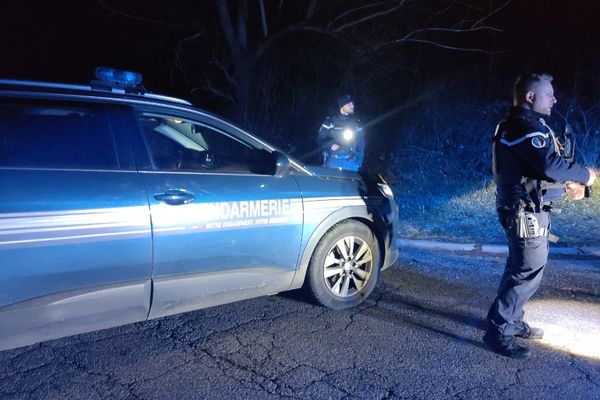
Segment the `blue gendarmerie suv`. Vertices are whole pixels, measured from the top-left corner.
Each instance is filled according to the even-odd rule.
[[[262,140],[213,115],[197,109],[183,100],[143,92],[140,74],[99,67],[96,79],[89,86],[2,80],[0,90],[0,349],[9,349],[51,339],[300,288],[309,298],[324,306],[338,309],[356,306],[372,292],[381,271],[391,265],[398,256],[395,241],[398,213],[390,188],[385,183],[362,177],[357,173],[305,166]]]

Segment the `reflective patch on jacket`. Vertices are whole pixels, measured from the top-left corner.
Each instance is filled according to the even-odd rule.
[[[505,145],[511,147],[531,138],[532,145],[537,148],[541,148],[545,147],[546,140],[550,136],[546,133],[540,132],[533,132],[523,136],[515,140],[511,141],[506,140],[506,135],[507,131],[502,133],[502,137],[499,142]],[[543,143],[543,145],[538,147],[539,146],[535,145],[540,143]],[[534,139],[537,142],[534,145]]]

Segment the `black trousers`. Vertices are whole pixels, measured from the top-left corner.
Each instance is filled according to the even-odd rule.
[[[547,263],[549,247],[547,237],[542,236],[524,239],[517,237],[511,224],[514,224],[514,214],[499,212],[499,219],[507,233],[509,252],[504,272],[497,292],[497,296],[490,309],[487,316],[489,328],[492,332],[510,336],[514,335],[523,320],[524,314],[523,307],[527,300],[535,293],[539,286],[542,278],[544,269]],[[550,229],[550,217],[548,213],[533,213],[538,220],[539,226]]]

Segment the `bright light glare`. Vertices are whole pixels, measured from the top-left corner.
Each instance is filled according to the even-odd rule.
[[[569,353],[595,359],[600,359],[600,304],[588,303],[566,300],[553,299],[533,301],[526,304],[526,321],[532,326],[544,329],[544,338],[540,342],[545,345],[565,351]]]
[[[352,140],[354,136],[354,132],[353,130],[348,128],[343,131],[343,136],[344,140],[348,141]]]

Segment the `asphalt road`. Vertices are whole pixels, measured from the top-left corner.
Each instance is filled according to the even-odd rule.
[[[485,255],[442,253],[406,249],[398,263],[384,273],[375,293],[360,308],[349,311],[332,311],[303,302],[289,295],[266,297],[12,350],[0,352],[0,399],[33,399],[360,399],[600,399],[600,259],[552,259],[540,290],[528,305],[526,319],[546,330],[546,341],[529,342],[534,351],[533,357],[525,361],[508,359],[492,352],[481,342],[484,315],[490,303],[504,264],[503,257]]]

